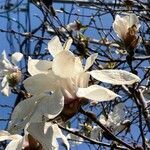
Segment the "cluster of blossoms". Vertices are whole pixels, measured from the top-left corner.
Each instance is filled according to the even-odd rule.
[[[66,137],[60,129],[58,124],[65,122],[77,113],[81,107],[83,105],[88,102],[92,102],[96,103],[100,102],[113,100],[117,97],[121,97],[121,96],[106,88],[99,85],[90,83],[90,77],[102,82],[115,85],[130,85],[141,80],[139,77],[129,72],[123,70],[107,69],[99,70],[95,70],[89,71],[89,70],[99,55],[96,53],[91,55],[85,60],[81,60],[81,58],[74,55],[74,53],[69,50],[73,41],[70,37],[63,46],[56,35],[48,44],[48,48],[49,52],[53,58],[53,61],[45,60],[33,59],[29,56],[28,63],[28,72],[31,76],[22,82],[27,92],[32,96],[20,102],[15,108],[13,112],[11,117],[11,121],[9,127],[9,132],[5,131],[0,131],[0,141],[5,140],[12,140],[8,145],[6,149],[10,150],[19,150],[28,146],[29,146],[29,140],[34,139],[36,140],[35,147],[42,146],[44,150],[58,149],[58,144],[57,139],[61,138],[68,150],[69,148],[69,144]],[[120,38],[124,41],[125,45],[127,44],[127,38],[131,37],[135,38],[133,43],[137,43],[137,38],[135,34],[139,28],[133,22],[129,25],[127,30],[123,34],[121,29],[118,29],[118,24],[121,23],[126,27],[124,22],[129,16],[125,18],[120,18],[118,15],[114,23],[114,28]],[[12,86],[10,80],[13,73],[20,73],[19,69],[14,66],[21,59],[21,55],[17,57],[19,59],[14,59],[16,54],[12,55],[12,60],[13,66],[7,59],[3,53],[3,61],[0,61],[5,64],[3,70],[5,74],[3,77],[7,79],[8,86]],[[107,121],[102,115],[99,120],[105,125],[115,130],[116,124],[119,126],[122,121],[118,116],[115,119],[114,115],[116,113],[110,113]],[[22,130],[23,128],[25,133],[23,137],[17,134],[15,134]],[[20,78],[16,78],[18,83]],[[7,66],[9,63],[9,67]],[[116,122],[115,124],[114,119]]]

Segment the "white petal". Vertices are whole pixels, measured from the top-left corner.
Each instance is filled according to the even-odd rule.
[[[1,87],[5,87],[8,81],[7,80],[7,76],[6,74],[3,78],[2,82],[1,83]]]
[[[40,102],[38,103],[36,108],[30,120],[32,120],[29,122],[42,122],[44,116],[45,117],[49,119],[52,119],[56,117],[62,110],[64,105],[64,98],[60,90],[57,90],[57,91],[50,95],[49,94],[45,94],[42,98]]]
[[[12,69],[13,67],[13,66],[7,58],[6,53],[4,50],[2,53],[2,62],[3,64],[5,69]]]
[[[88,86],[90,74],[86,72],[84,72],[80,74],[73,79],[74,83],[76,87],[84,88]]]
[[[74,63],[75,68],[74,68],[76,72],[76,74],[83,72],[83,68],[81,60],[79,57],[75,57],[75,65]]]
[[[77,64],[78,64],[78,62],[73,53],[69,51],[64,51],[60,53],[54,58],[53,62],[52,67],[53,72],[60,77],[65,78],[72,77],[79,73],[80,70]]]
[[[42,144],[44,150],[54,150],[54,146],[52,144],[53,136],[54,132],[51,126],[51,125],[50,121],[49,123],[44,123],[40,122],[42,123],[32,123],[28,126],[27,131],[37,140]],[[45,125],[46,124],[48,125]]]
[[[61,138],[67,149],[68,150],[69,150],[70,146],[69,147],[69,143],[66,136],[64,135],[63,134],[61,130],[58,126],[57,124],[53,124],[52,126],[54,133],[54,137],[59,138]]]
[[[74,98],[75,96],[75,90],[74,81],[73,83],[72,79],[68,78],[61,78],[59,84],[60,82],[60,85],[62,89],[63,94],[65,97]]]
[[[26,90],[30,93],[34,95],[36,94],[36,95],[41,93],[46,92],[54,91],[57,87],[57,77],[53,74],[52,70],[51,72],[48,73],[50,74],[38,74],[30,77],[25,80],[24,81],[23,83]]]
[[[21,150],[22,149],[23,141],[23,137],[19,135],[18,136],[18,137],[10,142],[7,146],[5,150]]]
[[[47,122],[45,123],[31,123],[27,129],[28,132],[36,139],[42,144],[43,148],[43,149],[48,150],[58,150],[58,145],[57,140],[58,138],[62,138],[63,141],[67,148],[67,150],[69,150],[69,144],[66,138],[62,133],[60,129],[59,129],[57,125],[53,124],[49,123],[51,122]]]
[[[8,140],[12,140],[7,146],[5,150],[21,150],[23,141],[23,137],[22,136],[17,134],[13,135],[12,135],[7,131],[2,130],[1,132],[0,130],[0,141]]]
[[[95,61],[96,57],[97,59],[98,53],[96,53],[91,55],[87,58],[86,63],[86,64],[84,68],[84,71],[86,71],[92,66]]]
[[[139,24],[139,20],[138,17],[134,14],[127,14],[129,15],[127,19],[129,26],[129,27],[133,27],[131,26],[136,25],[138,28]]]
[[[66,52],[67,51],[69,50],[73,41],[72,38],[70,38],[64,43],[63,48]]]
[[[42,73],[46,74],[50,71],[52,66],[52,62],[50,61],[45,60],[33,59],[29,57],[28,64],[28,71],[32,76],[37,74]]]
[[[139,82],[140,80],[140,78],[136,75],[127,71],[123,70],[116,70],[107,69],[103,70],[94,70],[90,72],[91,76],[97,80],[108,83],[116,85],[130,85],[136,82]]]
[[[114,31],[116,32],[119,38],[124,39],[125,36],[128,31],[129,26],[127,20],[124,18],[122,18],[118,15],[116,15],[115,22],[114,20],[113,27]]]
[[[63,49],[63,48],[58,36],[56,36],[50,40],[48,44],[48,50],[53,57],[54,57],[59,53],[64,50]]]
[[[96,85],[91,85],[93,86],[90,86],[86,88],[79,88],[77,92],[77,96],[79,97],[83,97],[88,99],[100,102],[103,101],[108,101],[113,99],[119,96],[119,95],[116,94],[112,91],[106,88]]]
[[[0,141],[2,141],[10,139],[10,137],[9,139],[10,133],[8,131],[2,130],[0,132]]]
[[[11,59],[11,61],[14,65],[18,65],[16,64],[21,61],[23,57],[23,54],[19,52],[14,52],[16,53],[12,54]]]
[[[11,92],[10,90],[9,83],[7,81],[4,87],[3,87],[1,91],[3,95],[4,94],[5,96],[9,96]]]

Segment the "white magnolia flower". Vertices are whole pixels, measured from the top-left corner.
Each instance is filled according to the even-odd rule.
[[[115,22],[114,20],[113,27],[114,31],[116,32],[118,37],[123,41],[126,48],[129,48],[126,50],[134,49],[137,45],[139,43],[140,39],[137,35],[137,33],[139,29],[140,26],[138,17],[134,14],[128,14],[125,16],[121,17],[118,15],[116,15]]]
[[[99,118],[99,121],[106,127],[110,129],[114,132],[118,131],[118,132],[122,130],[124,127],[125,126],[121,123],[125,120],[125,114],[124,107],[122,103],[117,104],[114,108],[113,111],[111,111],[108,115],[108,117],[106,117],[103,115],[102,114]]]
[[[4,95],[9,96],[10,92],[10,87],[15,86],[19,81],[21,77],[21,73],[17,65],[17,64],[23,57],[23,55],[22,54],[18,52],[14,53],[11,57],[11,62],[8,60],[6,54],[4,50],[2,53],[2,56],[0,62],[0,73],[1,87],[1,91]]]
[[[100,115],[99,120],[104,126],[110,129],[113,133],[122,131],[126,128],[126,124],[130,122],[129,120],[125,120],[125,116],[126,112],[125,113],[123,104],[120,103],[118,104],[114,107],[113,111],[110,112],[107,117],[103,115]],[[99,140],[102,136],[103,131],[102,130],[99,126],[94,126],[92,130],[91,131],[90,137],[95,140]]]
[[[90,75],[97,79],[108,83],[121,85],[122,84],[132,84],[140,80],[139,78],[131,73],[126,72],[119,70],[95,70],[90,72],[86,71],[92,66],[94,62],[97,57],[97,54],[93,54],[87,58],[85,65],[83,66],[80,58],[75,56],[69,49],[73,40],[69,39],[62,47],[58,37],[54,37],[48,44],[48,48],[51,54],[54,58],[52,62],[51,61],[32,59],[30,57],[28,64],[28,72],[32,75],[24,81],[24,85],[27,91],[33,95],[32,97],[20,102],[15,108],[12,114],[11,118],[10,127],[10,131],[23,129],[29,122],[28,132],[43,145],[47,146],[47,143],[42,143],[41,138],[38,134],[41,127],[41,132],[43,132],[43,126],[45,126],[45,121],[52,120],[58,116],[63,110],[64,113],[64,104],[70,104],[73,100],[78,102],[84,98],[96,101],[96,102],[107,101],[111,100],[119,96],[112,91],[106,88],[102,87],[98,85],[94,85],[88,86],[89,80]],[[53,126],[50,125],[48,129],[52,130]],[[59,138],[59,134],[57,132],[55,136]],[[108,74],[111,74],[108,80]],[[71,109],[75,107],[73,104]],[[51,142],[52,146],[48,145],[52,148],[53,144]],[[48,137],[52,135],[47,134]],[[47,140],[47,138],[42,140]],[[55,144],[57,145],[55,140]]]
[[[106,88],[100,86],[94,85],[88,87],[88,84],[90,75],[88,71],[87,71],[92,65],[97,57],[97,54],[93,54],[89,57],[87,58],[85,66],[83,68],[80,58],[75,56],[71,51],[69,51],[70,45],[71,47],[72,40],[70,39],[62,46],[60,42],[58,37],[55,37],[49,42],[48,47],[49,51],[54,58],[52,63],[52,67],[50,71],[44,75],[42,71],[40,73],[30,77],[24,81],[24,85],[27,91],[34,95],[35,94],[39,94],[43,92],[53,91],[58,88],[60,88],[64,96],[65,100],[65,104],[82,97],[92,100],[99,101],[109,100],[113,99],[118,96],[118,95],[111,91]],[[36,67],[29,64],[29,68],[31,68],[30,71],[31,69]]]
[[[58,37],[56,35],[48,44],[48,49],[51,54],[54,58],[52,62],[43,62],[43,60],[40,60],[41,63],[42,64],[50,67],[45,67],[44,70],[38,69],[42,66],[37,63],[31,63],[32,58],[29,61],[28,66],[28,70],[32,76],[27,79],[24,81],[24,85],[27,91],[34,95],[36,94],[36,95],[44,92],[55,91],[55,89],[60,88],[65,98],[65,103],[67,103],[71,102],[71,101],[81,97],[92,100],[96,101],[100,101],[111,100],[118,96],[118,95],[106,88],[96,85],[92,85],[88,87],[89,79],[90,75],[96,79],[100,81],[112,84],[119,85],[125,84],[129,85],[134,83],[140,81],[139,77],[133,74],[126,71],[120,70],[95,70],[88,72],[87,70],[92,66],[94,62],[97,57],[97,54],[93,54],[87,58],[86,62],[84,66],[82,66],[82,63],[79,57],[76,57],[69,49],[73,40],[69,39],[68,40],[62,47],[62,45]],[[32,70],[36,70],[34,74],[33,75]],[[39,60],[34,60],[34,62],[39,61]]]

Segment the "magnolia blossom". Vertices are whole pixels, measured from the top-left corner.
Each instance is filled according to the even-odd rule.
[[[23,56],[22,54],[18,52],[14,53],[11,57],[11,63],[7,58],[5,51],[4,52],[3,50],[2,55],[0,62],[0,73],[1,87],[1,91],[4,95],[9,96],[10,92],[10,87],[12,87],[16,85],[20,80],[21,76],[21,73],[17,65],[17,63],[21,60]]]
[[[42,72],[37,74],[30,77],[24,81],[24,85],[27,91],[34,95],[35,94],[39,94],[43,92],[53,91],[58,88],[60,88],[63,94],[65,100],[65,104],[69,103],[74,100],[76,100],[81,97],[92,100],[99,101],[109,100],[113,99],[118,96],[118,95],[111,91],[106,88],[96,85],[92,85],[88,87],[89,80],[90,74],[87,70],[91,67],[97,57],[97,54],[93,54],[89,57],[87,58],[86,63],[83,67],[82,63],[79,57],[76,57],[69,49],[71,45],[72,41],[70,38],[62,47],[58,37],[55,37],[49,42],[48,47],[49,51],[54,58],[52,62],[52,64],[51,69],[47,70],[48,71],[44,73]],[[29,62],[29,66],[28,71],[31,72],[32,68],[36,68],[34,64]]]
[[[121,126],[121,122],[125,121],[124,120],[125,114],[125,112],[123,108],[123,104],[121,103],[119,104],[118,104],[114,107],[113,111],[111,111],[108,115],[108,117],[106,117],[103,115],[100,116],[99,121],[104,125],[114,131],[119,130],[119,126]]]
[[[97,54],[93,54],[87,58],[85,65],[83,67],[81,59],[75,56],[69,49],[73,40],[68,39],[66,43],[62,46],[61,42],[60,42],[58,37],[56,35],[48,44],[48,49],[50,53],[53,57],[53,61],[37,60],[30,59],[28,63],[28,71],[32,76],[24,81],[24,85],[27,91],[32,94],[36,95],[47,92],[52,92],[56,90],[56,89],[60,89],[64,97],[65,102],[63,103],[67,104],[75,100],[79,99],[84,98],[98,102],[111,100],[117,97],[118,95],[108,89],[98,85],[94,85],[88,86],[89,80],[90,75],[96,79],[100,81],[112,84],[119,85],[125,84],[129,85],[134,83],[140,81],[139,77],[133,74],[126,71],[120,70],[94,70],[89,72],[88,69],[92,66],[94,62],[97,57]],[[47,67],[42,68],[44,65]],[[35,71],[33,74],[33,69]]]
[[[115,20],[113,24],[113,28],[117,35],[124,43],[125,47],[127,50],[127,51],[131,50],[135,50],[133,49],[136,48],[137,44],[139,43],[140,39],[137,35],[137,33],[139,29],[140,26],[138,17],[134,14],[128,14],[125,16],[121,17],[118,15],[117,14]]]
[[[100,115],[99,120],[102,124],[114,133],[117,132],[123,131],[126,127],[126,125],[129,121],[130,120],[125,120],[125,116],[126,112],[124,111],[124,107],[122,103],[117,104],[114,108],[113,111],[110,112],[107,116],[107,117],[103,115]],[[91,132],[91,138],[94,139],[98,140],[102,135],[102,129],[100,127],[96,126],[94,126]]]

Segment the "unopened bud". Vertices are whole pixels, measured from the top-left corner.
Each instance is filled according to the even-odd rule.
[[[128,29],[128,31],[125,36],[123,40],[124,40],[124,43],[125,47],[129,54],[133,52],[133,51],[137,46],[140,41],[140,40],[139,36],[135,35],[137,34],[137,27],[134,25]]]

